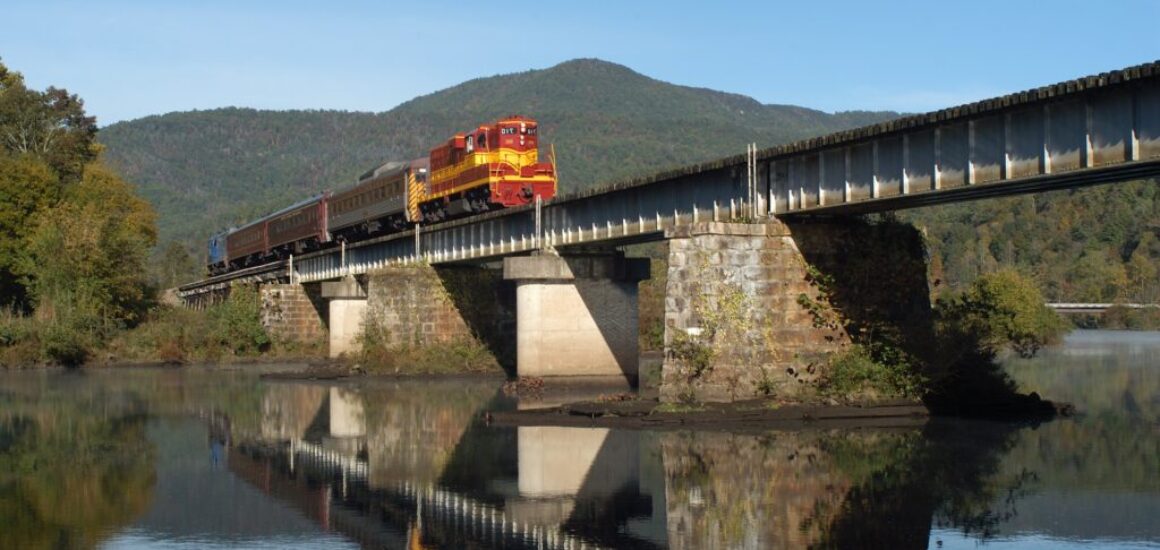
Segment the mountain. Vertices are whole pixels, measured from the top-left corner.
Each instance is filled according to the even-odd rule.
[[[417,158],[452,134],[513,113],[529,115],[540,121],[541,145],[554,144],[563,194],[608,182],[742,152],[748,142],[764,147],[897,117],[891,112],[854,112],[834,114],[794,106],[765,105],[745,96],[664,83],[619,65],[594,59],[579,59],[546,69],[477,79],[409,101],[383,113],[323,111],[266,111],[232,108],[166,114],[113,124],[99,132],[107,161],[138,188],[158,211],[161,240],[200,241],[224,226],[246,220],[323,189],[351,183],[358,174],[385,160]]]

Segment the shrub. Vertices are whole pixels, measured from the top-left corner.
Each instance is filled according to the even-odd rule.
[[[503,369],[494,354],[478,337],[468,336],[454,338],[447,341],[432,343],[416,343],[417,337],[402,339],[394,338],[382,319],[369,311],[358,338],[359,348],[357,359],[363,363],[368,372],[412,374],[486,372],[499,372]]]
[[[33,318],[26,317],[14,312],[0,313],[0,367],[9,368],[30,365],[40,361],[40,348],[38,328]]]
[[[231,288],[229,297],[225,302],[213,306],[209,311],[213,326],[212,340],[237,355],[250,355],[259,353],[267,349],[271,342],[270,336],[260,322],[261,300],[256,289],[241,285],[236,285]]]
[[[1013,270],[1006,269],[980,276],[965,292],[939,301],[936,311],[940,332],[954,340],[961,340],[993,354],[1008,346],[1024,357],[1031,357],[1043,346],[1058,342],[1067,329],[1065,321],[1046,305],[1043,296],[1032,280]]]
[[[873,353],[871,349],[861,345],[854,345],[831,360],[826,376],[819,387],[824,394],[840,396],[875,394],[882,397],[919,397],[925,386],[925,380],[915,372],[912,361],[908,360],[900,353]],[[892,357],[892,360],[885,361],[880,357]]]
[[[1098,319],[1098,326],[1102,328],[1136,330],[1155,330],[1160,328],[1160,308],[1131,309],[1121,305],[1115,305],[1107,310],[1102,317]]]

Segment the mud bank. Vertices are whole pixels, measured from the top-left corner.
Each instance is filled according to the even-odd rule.
[[[555,426],[661,430],[670,429],[727,429],[731,431],[759,430],[772,428],[787,429],[818,428],[896,427],[911,427],[924,425],[930,413],[922,404],[910,402],[887,403],[871,405],[788,404],[770,400],[756,400],[740,402],[679,405],[662,404],[652,399],[626,399],[621,401],[587,401],[552,407],[486,413],[484,417],[494,425],[509,426]]]

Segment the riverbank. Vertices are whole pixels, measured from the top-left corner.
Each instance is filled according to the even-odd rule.
[[[1072,405],[1043,400],[1035,393],[958,408],[954,413],[930,408],[922,402],[911,400],[896,400],[867,403],[846,403],[834,401],[792,402],[769,398],[723,403],[662,403],[655,399],[642,398],[626,394],[614,394],[594,400],[580,401],[554,406],[487,413],[487,420],[497,425],[520,426],[599,427],[621,429],[723,429],[744,431],[754,429],[848,428],[922,425],[931,416],[939,416],[1014,421],[1047,421],[1059,416],[1070,416],[1075,412]]]
[[[273,381],[330,382],[345,385],[367,385],[390,380],[444,380],[449,378],[492,379],[503,383],[499,391],[516,402],[516,410],[493,408],[482,413],[487,423],[502,426],[598,427],[620,429],[673,429],[738,430],[911,426],[922,425],[932,415],[1016,421],[1043,421],[1074,413],[1072,406],[1041,399],[1037,394],[1014,394],[984,399],[975,395],[952,409],[943,404],[936,408],[916,399],[867,400],[824,398],[809,400],[789,400],[770,397],[726,403],[661,403],[656,388],[647,384],[643,376],[641,388],[633,389],[626,384],[609,384],[607,380],[547,380],[538,378],[504,379],[499,373],[423,374],[366,373],[356,366],[349,367],[340,363],[318,363],[298,369],[263,373],[260,378]]]
[[[308,357],[291,358],[241,357],[200,367],[215,371],[250,372],[267,381],[332,383],[352,387],[365,387],[389,380],[440,381],[451,379],[494,380],[499,391],[516,402],[517,410],[496,409],[483,412],[486,422],[499,426],[543,426],[657,430],[682,429],[744,431],[771,429],[836,429],[870,427],[911,427],[923,425],[932,416],[1018,421],[1043,421],[1074,413],[1072,406],[1041,399],[1037,394],[974,395],[932,405],[915,399],[870,400],[828,397],[793,400],[769,397],[728,403],[662,403],[658,398],[659,369],[662,357],[656,353],[644,353],[641,358],[640,388],[630,388],[627,383],[611,384],[606,380],[508,379],[503,372],[369,372],[359,364]],[[149,361],[122,363],[101,361],[90,365],[101,368],[168,369],[200,368],[195,365]]]

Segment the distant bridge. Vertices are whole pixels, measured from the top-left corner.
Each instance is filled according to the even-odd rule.
[[[179,288],[182,298],[223,288],[236,279],[311,282],[361,274],[377,267],[420,261],[436,264],[462,262],[483,263],[548,247],[612,246],[663,239],[666,231],[697,221],[757,220],[768,217],[860,214],[1160,176],[1160,61],[969,104],[691,166],[556,199],[548,204],[508,209],[395,234],[343,247],[320,251],[269,266],[215,277]]]
[[[1046,303],[1048,307],[1060,313],[1090,313],[1101,314],[1111,308],[1115,307],[1133,310],[1154,309],[1160,309],[1160,304],[1122,303]]]

